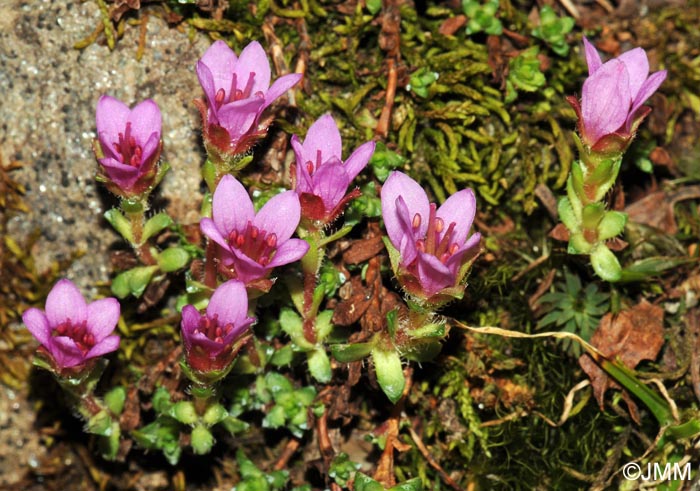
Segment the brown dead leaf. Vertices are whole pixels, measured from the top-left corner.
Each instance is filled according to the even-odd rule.
[[[366,261],[380,253],[384,247],[382,236],[378,235],[366,239],[355,241],[352,244],[343,254],[343,261],[347,264],[358,264]]]
[[[611,360],[618,360],[632,370],[643,360],[655,360],[663,344],[663,309],[644,300],[632,308],[621,311],[616,316],[609,313],[604,316],[590,341],[605,357]],[[585,354],[579,358],[579,363],[591,380],[594,395],[601,409],[604,407],[604,395],[608,388],[622,388],[606,374],[593,360],[589,355]],[[630,412],[634,420],[638,422],[639,418],[636,412],[636,407],[625,391],[625,400],[630,408]]]
[[[677,202],[690,199],[696,199],[700,198],[700,186],[687,186],[671,192],[663,191],[653,192],[629,205],[625,209],[630,221],[657,228],[668,234],[672,235],[677,232],[677,225],[675,220],[674,207]]]
[[[467,20],[466,16],[460,14],[454,17],[449,18],[444,21],[439,28],[439,33],[445,36],[450,36],[454,34],[466,24]]]

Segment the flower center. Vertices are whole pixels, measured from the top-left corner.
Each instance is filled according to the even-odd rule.
[[[81,351],[85,354],[95,345],[96,341],[94,335],[88,331],[87,326],[85,321],[79,324],[74,324],[68,319],[57,326],[52,334],[55,336],[64,336],[72,339]]]
[[[415,243],[418,250],[435,256],[444,264],[461,247],[456,242],[452,242],[456,222],[452,222],[445,228],[444,220],[436,216],[436,207],[435,203],[430,203],[430,208],[426,234],[424,238],[416,239]],[[423,219],[419,213],[416,213],[412,220],[412,228],[415,236],[419,229]]]
[[[206,315],[201,316],[197,327],[194,331],[194,334],[201,333],[211,340],[218,343],[224,343],[223,337],[230,333],[234,326],[230,322],[224,325],[220,325],[217,314],[214,314],[211,318]]]
[[[306,168],[309,175],[310,176],[315,172],[313,171],[318,170],[322,163],[322,158],[321,151],[319,148],[316,153],[316,163],[314,168],[314,163],[310,160],[306,162]]]
[[[269,263],[277,248],[277,237],[275,233],[268,233],[253,225],[249,220],[246,227],[243,231],[234,230],[229,234],[228,241],[230,246],[239,250],[251,259],[259,263],[260,265],[265,266]]]
[[[217,91],[215,98],[216,109],[218,110],[222,105],[240,100],[247,99],[251,97],[252,90],[255,76],[255,72],[250,72],[247,82],[243,88],[239,88],[238,85],[237,75],[234,73],[232,77],[232,81],[230,89],[228,93],[222,88]],[[264,92],[259,91],[254,94],[257,97],[264,97]]]
[[[127,122],[124,133],[119,133],[118,137],[118,141],[114,142],[113,144],[117,151],[121,156],[124,164],[134,167],[139,167],[142,160],[142,147],[136,143],[135,139],[131,134],[131,123]]]

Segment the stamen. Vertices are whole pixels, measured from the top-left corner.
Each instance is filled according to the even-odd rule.
[[[421,252],[425,252],[425,241],[421,239],[420,239],[416,241],[416,248]]]
[[[255,226],[249,226],[250,228],[249,236],[254,240],[257,239],[259,233],[259,229]]]
[[[307,161],[306,164],[306,168],[309,175],[312,175],[314,168],[313,164],[311,161]]]
[[[439,217],[438,216],[435,220],[436,222],[435,229],[437,233],[441,233],[444,228],[444,220]]]
[[[444,253],[448,251],[451,241],[451,237],[453,234],[456,223],[452,221],[443,236],[436,248],[435,255],[439,257]]]
[[[421,221],[421,215],[418,213],[416,213],[413,218],[412,223],[412,225],[413,229],[417,229],[420,227]]]
[[[322,154],[320,149],[317,149],[316,156],[316,169],[318,169],[322,164]]]
[[[224,89],[222,88],[221,88],[216,92],[215,96],[214,101],[217,106],[217,108],[221,106],[224,102],[226,94]]]
[[[248,80],[245,87],[242,92],[241,94],[241,98],[249,98],[254,84],[255,72],[250,72]]]
[[[436,242],[437,234],[435,230],[436,226],[436,222],[435,217],[436,207],[435,203],[430,203],[430,212],[428,224],[428,228],[425,241],[425,252],[432,253],[433,255],[436,247]]]
[[[275,248],[277,243],[277,237],[275,233],[272,233],[267,237],[266,242],[267,246],[270,248]]]

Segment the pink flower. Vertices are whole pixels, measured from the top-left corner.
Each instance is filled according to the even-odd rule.
[[[266,108],[302,79],[302,74],[290,74],[280,77],[270,87],[271,73],[268,59],[264,50],[258,42],[253,41],[244,48],[239,57],[228,46],[224,41],[217,41],[211,45],[196,65],[197,76],[206,96],[206,105],[200,102],[199,107],[203,119],[205,143],[209,152],[214,152],[222,158],[244,153],[259,139],[265,136],[268,125],[259,123],[261,115]]]
[[[157,172],[157,165],[162,148],[161,137],[161,113],[156,103],[150,99],[142,102],[131,110],[127,105],[116,99],[104,94],[98,101],[96,113],[97,134],[103,157],[98,159],[109,182],[110,191],[123,196],[133,196],[141,194],[153,185]]]
[[[579,121],[579,131],[583,142],[595,151],[609,151],[618,152],[624,150],[641,122],[651,110],[643,105],[659,87],[665,79],[667,74],[665,70],[649,74],[649,61],[643,48],[635,48],[603,64],[599,55],[594,46],[584,37],[585,54],[590,74],[583,85],[581,102],[571,97],[567,99],[577,113]]]
[[[247,316],[248,304],[248,298],[245,286],[237,280],[230,280],[218,287],[214,292],[204,314],[200,314],[194,306],[186,305],[182,310],[182,318],[181,327],[186,359],[188,364],[191,368],[200,372],[208,372],[214,370],[222,370],[228,367],[236,354],[233,348],[234,342],[242,336],[255,319]]]
[[[325,114],[312,124],[303,143],[296,135],[292,136],[291,143],[296,156],[295,189],[300,198],[303,218],[329,223],[340,214],[347,203],[359,194],[358,189],[346,194],[347,188],[352,181],[366,166],[374,151],[375,142],[367,142],[358,147],[344,163],[342,159],[342,150],[341,135],[335,122],[329,114]]]
[[[87,361],[118,349],[120,340],[119,336],[112,334],[120,316],[120,306],[116,298],[105,298],[87,304],[77,287],[70,280],[62,279],[55,284],[46,299],[45,312],[33,307],[23,313],[22,318],[27,328],[40,343],[53,366],[59,371],[66,369],[82,367]]]
[[[398,279],[404,289],[417,298],[432,302],[435,296],[442,293],[454,297],[462,285],[468,266],[477,254],[481,237],[479,233],[469,234],[476,211],[476,201],[472,189],[466,189],[453,194],[438,208],[430,202],[423,188],[411,178],[401,172],[395,171],[390,174],[381,190],[382,213],[389,240],[399,255],[398,264],[392,264]]]
[[[200,225],[202,232],[221,247],[223,254],[221,258],[224,265],[234,267],[235,278],[247,284],[266,277],[272,269],[301,259],[310,248],[305,240],[291,238],[300,220],[300,206],[298,196],[292,191],[286,191],[271,198],[256,214],[251,200],[247,192],[240,182],[230,175],[224,175],[213,194],[212,212],[213,218],[202,218]]]

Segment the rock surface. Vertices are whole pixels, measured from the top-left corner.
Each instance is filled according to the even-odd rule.
[[[203,156],[199,130],[199,115],[191,100],[202,95],[194,70],[195,63],[211,42],[199,33],[193,43],[184,31],[173,29],[153,14],[149,17],[145,53],[140,62],[136,60],[139,26],[129,26],[112,52],[106,45],[102,34],[95,43],[81,50],[74,49],[74,44],[90,35],[101,19],[97,3],[71,0],[0,1],[0,148],[4,163],[14,160],[23,161],[24,167],[12,176],[26,186],[26,201],[32,213],[15,216],[9,225],[9,233],[19,241],[38,228],[42,236],[32,252],[40,269],[45,269],[55,260],[68,258],[75,251],[85,252],[67,271],[67,276],[82,287],[108,279],[107,249],[119,239],[103,218],[103,212],[117,202],[105,189],[94,181],[97,166],[91,146],[95,133],[95,106],[100,94],[107,93],[132,106],[145,98],[153,98],[160,106],[163,117],[164,160],[169,162],[172,169],[160,187],[160,195],[167,211],[182,223],[195,222],[200,198],[200,167]]]

